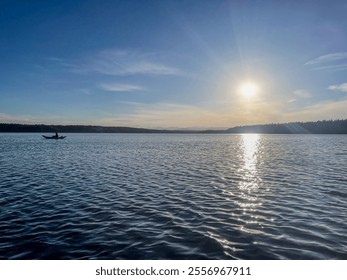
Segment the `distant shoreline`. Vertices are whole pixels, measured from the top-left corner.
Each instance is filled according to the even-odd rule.
[[[343,120],[325,120],[313,122],[296,122],[277,124],[266,124],[256,125],[238,126],[223,130],[212,130],[188,130],[178,129],[174,130],[166,129],[152,129],[128,127],[111,127],[103,126],[81,125],[55,125],[33,124],[0,123],[0,133],[14,133],[18,132],[29,133],[52,133],[56,132],[61,133],[167,133],[165,134],[174,133],[186,134],[188,133],[203,134],[229,134],[250,133],[273,134],[347,134],[347,119]]]

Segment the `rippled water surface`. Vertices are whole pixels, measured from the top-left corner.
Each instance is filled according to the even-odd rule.
[[[0,134],[0,259],[347,259],[347,135],[227,135],[121,134],[69,134],[65,140],[44,140],[39,134]]]

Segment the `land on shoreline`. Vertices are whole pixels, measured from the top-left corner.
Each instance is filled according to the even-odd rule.
[[[327,120],[312,122],[295,122],[279,124],[267,124],[257,125],[239,126],[223,130],[186,130],[152,129],[128,127],[111,127],[103,126],[81,125],[55,125],[33,124],[24,124],[0,123],[0,132],[16,132],[49,133],[59,132],[60,133],[183,133],[211,133],[227,134],[250,133],[273,134],[347,134],[347,119],[343,120]]]

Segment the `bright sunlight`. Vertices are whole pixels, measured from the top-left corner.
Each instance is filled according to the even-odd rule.
[[[244,96],[248,98],[250,98],[257,94],[259,90],[259,88],[257,84],[247,81],[249,82],[244,82],[240,87],[240,93]]]

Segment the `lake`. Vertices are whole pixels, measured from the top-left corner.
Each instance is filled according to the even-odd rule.
[[[347,135],[259,135],[255,134],[235,135],[189,134],[68,134],[65,140],[45,140],[38,134],[0,134],[0,259],[347,259]]]

